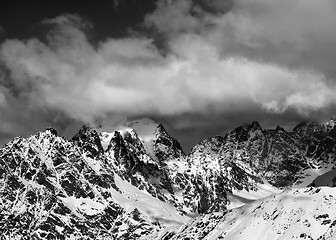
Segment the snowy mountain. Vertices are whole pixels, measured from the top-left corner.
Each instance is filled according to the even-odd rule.
[[[239,240],[254,239],[262,240],[277,239],[335,239],[336,235],[336,212],[334,208],[336,201],[336,189],[324,187],[322,188],[314,188],[312,187],[287,191],[247,204],[241,207],[222,212],[216,212],[204,215],[191,220],[176,231],[166,231],[154,237],[158,239],[206,239],[210,240],[215,239]]]
[[[252,189],[256,183],[261,183],[263,178],[276,187],[284,187],[307,186],[315,177],[324,173],[330,170],[335,166],[336,160],[336,130],[330,122],[321,125],[314,123],[301,124],[294,128],[293,132],[287,132],[283,128],[279,127],[269,130],[263,130],[257,122],[250,124],[246,124],[222,136],[215,137],[202,141],[192,149],[189,159],[196,164],[202,162],[207,162],[206,166],[210,169],[231,169],[235,169],[242,174],[234,174],[234,176],[240,175],[240,177],[232,187],[236,189]],[[212,165],[216,162],[216,166]]]
[[[272,130],[265,130],[256,122],[245,124],[222,136],[216,136],[202,141],[193,148],[190,154],[185,155],[178,141],[171,137],[162,125],[148,118],[129,120],[125,119],[115,124],[97,127],[83,126],[75,136],[69,140],[57,135],[57,131],[51,128],[27,138],[17,137],[0,149],[0,237],[6,239],[145,239],[155,238],[169,239],[173,237],[177,239],[185,233],[189,236],[193,225],[200,229],[197,222],[206,221],[216,221],[211,226],[232,217],[238,218],[239,209],[247,209],[265,199],[274,199],[264,211],[272,211],[272,205],[282,204],[284,196],[293,196],[291,192],[281,192],[285,189],[312,186],[334,186],[335,174],[332,170],[335,166],[336,137],[334,119],[324,124],[310,123],[299,124],[292,132],[287,132],[280,127]],[[315,200],[321,195],[307,195],[305,190],[298,190],[298,195]],[[243,214],[244,218],[238,221],[252,221],[250,214]],[[313,214],[309,209],[303,208],[307,215]],[[291,211],[283,211],[284,218]],[[293,209],[300,205],[290,203]],[[323,192],[330,191],[326,188],[322,188]],[[291,234],[281,230],[281,234]],[[183,230],[176,231],[181,225]],[[330,209],[321,205],[321,209]]]
[[[90,138],[79,138],[76,143],[57,136],[55,130],[49,129],[27,139],[21,138],[16,138],[1,149],[1,188],[0,192],[1,236],[12,239],[85,239],[94,238],[98,239],[122,237],[126,238],[139,236],[146,232],[150,232],[154,227],[151,214],[141,214],[138,209],[134,208],[127,209],[115,200],[117,193],[123,194],[117,183],[117,178],[112,167],[105,158],[98,154],[100,149],[95,145],[84,141]],[[95,135],[91,133],[92,141],[97,140]],[[81,129],[81,134],[88,129]],[[127,223],[127,228],[123,227]]]
[[[180,225],[187,221],[191,215],[196,215],[202,210],[207,210],[206,206],[210,206],[214,204],[201,199],[208,187],[197,175],[194,179],[179,173],[174,169],[169,168],[169,161],[180,162],[184,161],[184,153],[176,140],[171,137],[159,123],[148,138],[144,138],[144,132],[139,131],[140,135],[133,129],[128,128],[108,133],[109,143],[105,144],[106,139],[104,133],[99,134],[90,127],[85,126],[70,140],[57,136],[57,132],[53,129],[48,129],[44,132],[40,132],[28,138],[16,138],[4,146],[0,151],[1,168],[0,191],[1,236],[20,239],[24,236],[37,239],[53,239],[57,238],[82,239],[88,238],[105,239],[132,239],[152,233],[163,227]],[[145,144],[153,149],[146,150]]]
[[[183,158],[185,157],[185,155],[178,141],[177,141],[169,135],[161,124],[157,123],[151,119],[147,118],[143,118],[132,120],[128,120],[127,118],[109,126],[103,126],[95,129],[100,135],[101,142],[105,150],[107,147],[116,130],[124,137],[129,133],[137,136],[144,148],[147,154],[154,160],[162,162],[170,160],[170,159]]]

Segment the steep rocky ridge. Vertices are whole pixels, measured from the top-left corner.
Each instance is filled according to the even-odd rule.
[[[174,206],[179,211],[184,214],[196,214],[205,212],[211,208],[225,208],[226,200],[226,193],[223,186],[220,193],[222,197],[219,201],[215,201],[215,196],[212,192],[213,186],[208,184],[200,174],[191,174],[185,170],[188,166],[183,152],[179,143],[168,134],[162,125],[147,119],[141,119],[126,123],[113,133],[102,132],[100,135],[103,142],[108,137],[110,142],[105,153],[110,159],[115,160],[114,164],[117,173],[123,178],[139,188],[145,190],[155,197]],[[220,182],[216,180],[217,185],[224,186],[224,182]],[[205,199],[204,196],[212,196]]]
[[[308,185],[305,179],[318,174],[335,166],[336,158],[336,140],[334,124],[332,120],[326,124],[306,123],[300,124],[291,132],[287,132],[283,128],[279,127],[269,130],[263,130],[258,123],[246,124],[234,130],[223,136],[213,137],[207,140],[202,141],[193,148],[188,158],[192,166],[197,166],[203,168],[207,171],[221,171],[221,174],[228,170],[236,169],[237,173],[232,175],[241,177],[236,181],[231,181],[232,187],[238,189],[253,189],[256,183],[261,183],[263,178],[276,187],[292,187],[303,183]],[[321,170],[319,173],[314,170]]]
[[[196,176],[181,175],[169,168],[169,161],[183,162],[185,156],[178,142],[169,136],[161,124],[155,128],[151,154],[155,153],[155,158],[147,151],[144,143],[133,129],[116,131],[110,134],[108,146],[103,145],[103,135],[98,133],[92,128],[85,126],[70,140],[57,136],[57,132],[51,128],[27,138],[16,138],[4,146],[0,151],[0,205],[1,237],[16,239],[107,239],[135,239],[171,225],[181,225],[189,219],[188,215],[198,214],[216,204],[213,199],[203,200],[209,187]]]
[[[335,167],[336,139],[335,120],[323,124],[309,123],[300,124],[290,133],[280,127],[270,130],[265,130],[256,122],[245,124],[222,136],[215,136],[202,141],[192,149],[191,154],[185,155],[180,145],[161,125],[149,119],[137,119],[125,122],[109,131],[85,126],[70,140],[57,136],[57,132],[51,128],[27,138],[17,137],[0,149],[0,234],[1,238],[24,239],[125,239],[149,238],[149,236],[158,236],[170,228],[174,228],[201,214],[206,218],[217,218],[217,212],[224,219],[228,209],[250,203],[271,194],[279,193],[281,189],[304,187],[312,183],[318,186],[332,186],[334,178],[322,184],[315,178],[330,171]],[[332,176],[333,172],[326,174]]]

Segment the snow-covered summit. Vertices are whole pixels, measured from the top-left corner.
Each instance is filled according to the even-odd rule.
[[[153,160],[160,161],[164,161],[178,157],[184,157],[183,151],[178,141],[173,138],[169,135],[165,129],[162,124],[156,122],[149,118],[144,117],[140,118],[134,119],[125,118],[114,123],[106,124],[95,129],[99,134],[101,140],[101,144],[105,150],[107,149],[109,144],[115,133],[117,130],[123,137],[127,134],[131,134],[135,139],[138,138],[143,146],[146,152]]]
[[[176,229],[188,219],[203,215],[193,221],[190,229],[184,227],[183,231],[188,234],[195,223],[197,231],[191,230],[201,239],[208,236],[226,237],[230,235],[223,235],[225,231],[232,235],[232,239],[240,239],[231,230],[237,229],[246,235],[259,227],[250,223],[256,216],[268,219],[268,211],[280,212],[278,208],[273,210],[275,204],[281,206],[281,217],[274,214],[274,229],[286,237],[293,233],[279,225],[278,219],[289,219],[293,211],[282,210],[297,203],[283,204],[286,199],[301,200],[293,197],[296,193],[304,198],[320,201],[313,190],[300,190],[267,197],[284,189],[304,187],[313,182],[312,186],[335,186],[335,171],[328,172],[336,166],[336,131],[332,121],[326,125],[307,123],[298,126],[294,132],[288,132],[280,127],[269,130],[264,129],[256,122],[245,124],[224,135],[210,138],[202,141],[186,156],[177,140],[170,136],[163,125],[147,118],[139,119],[124,119],[116,123],[94,128],[84,125],[72,139],[57,136],[56,130],[51,128],[27,138],[17,137],[0,149],[0,234],[18,238],[25,236],[36,239],[56,238],[75,239],[91,238],[130,239],[149,239],[149,235],[159,237],[161,230],[167,233],[170,227]],[[324,236],[331,236],[334,224],[330,214],[328,219],[321,213],[319,219],[325,218],[322,225],[318,230]],[[209,219],[217,224],[222,218],[229,231],[221,225],[217,225],[220,232],[203,228]],[[248,232],[230,220],[248,224]],[[316,236],[304,230],[298,237]],[[258,215],[251,215],[251,209],[255,210]],[[318,208],[331,210],[326,205]],[[226,215],[234,213],[228,221]],[[176,236],[185,236],[179,231]],[[174,235],[165,235],[167,240]],[[232,223],[234,229],[228,226]],[[271,239],[275,239],[271,232]]]
[[[173,226],[180,225],[190,217],[181,214],[182,202],[176,200],[172,186],[173,183],[164,169],[159,169],[157,165],[143,159],[146,154],[135,132],[133,136],[128,130],[124,135],[116,135],[115,144],[108,151],[104,151],[101,145],[99,135],[95,130],[87,126],[83,126],[75,136],[70,140],[57,136],[51,128],[43,132],[39,132],[27,138],[16,138],[0,149],[0,237],[15,239],[111,239],[137,239],[165,226]],[[196,203],[189,207],[190,211],[195,208]]]
[[[112,137],[115,131],[118,131],[122,136],[127,132],[132,132],[132,131],[136,132],[137,136],[141,139],[146,146],[149,151],[152,151],[151,143],[155,137],[155,132],[159,124],[153,120],[148,118],[142,118],[130,120],[129,118],[124,118],[116,122],[108,123],[103,124],[98,127],[94,128],[100,135],[102,144],[105,150],[107,148],[108,144]]]
[[[158,127],[160,124],[151,119],[147,118],[139,118],[141,119],[137,119],[129,121],[125,121],[123,124],[125,126],[134,129],[137,133],[140,139],[146,140],[147,139],[153,139],[155,135],[155,132]]]
[[[100,126],[92,127],[98,132],[108,132],[121,131],[125,130],[127,131],[131,129],[135,130],[140,138],[153,137],[155,131],[159,124],[153,120],[149,118],[145,117],[137,118],[126,118],[128,117],[112,122],[105,122],[99,125]]]

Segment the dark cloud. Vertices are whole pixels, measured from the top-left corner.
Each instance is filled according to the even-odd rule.
[[[115,11],[117,11],[121,4],[125,3],[124,2],[120,0],[111,0],[111,3],[114,8]]]
[[[11,97],[9,93],[5,94],[6,102],[0,104],[1,113],[0,132],[0,146],[4,145],[4,144],[12,139],[17,136],[27,137],[30,135],[43,130],[51,126],[58,130],[61,135],[65,135],[68,137],[72,136],[78,131],[79,127],[76,130],[68,131],[69,127],[78,121],[70,119],[62,113],[54,110],[43,109],[32,105],[27,101],[23,98],[19,98],[19,99]],[[2,94],[4,89],[1,89]],[[83,123],[77,125],[79,126],[83,124]]]
[[[49,29],[45,42],[35,38],[24,40],[7,39],[0,47],[0,60],[2,67],[0,94],[0,109],[6,116],[1,116],[1,131],[5,136],[28,129],[38,129],[32,122],[28,127],[23,124],[28,119],[41,125],[56,125],[67,135],[81,123],[103,122],[105,118],[112,122],[121,116],[150,116],[166,124],[168,129],[189,148],[201,138],[218,133],[223,133],[245,122],[258,121],[266,128],[281,124],[290,129],[296,122],[307,119],[323,120],[334,114],[336,91],[333,64],[336,60],[335,40],[336,36],[332,26],[336,23],[335,4],[332,0],[317,3],[312,0],[289,1],[249,0],[224,1],[158,0],[156,9],[145,17],[144,25],[164,38],[165,45],[164,54],[149,34],[143,35],[133,32],[128,37],[104,39],[93,45],[86,33],[95,27],[90,21],[76,14],[66,14],[41,22]]]
[[[224,14],[228,12],[232,9],[234,2],[233,0],[194,0],[194,2],[196,6],[200,6],[204,11],[214,14]]]

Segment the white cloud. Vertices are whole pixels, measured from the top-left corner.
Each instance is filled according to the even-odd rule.
[[[282,1],[272,0],[243,0],[227,1],[222,0],[224,8],[215,1],[209,1],[206,6],[215,6],[219,9],[225,9],[225,14],[213,14],[200,7],[204,5],[204,1],[198,0],[193,4],[188,0],[175,1],[171,0],[160,0],[156,11],[146,18],[146,23],[155,26],[164,33],[173,38],[182,33],[196,33],[217,47],[222,56],[226,57],[232,55],[241,56],[259,61],[270,62],[293,69],[301,68],[320,72],[333,78],[336,74],[336,70],[333,63],[336,59],[336,33],[334,29],[336,22],[336,2],[332,0],[319,1],[309,0],[299,0],[295,1],[287,0]],[[196,2],[202,2],[198,6]],[[175,24],[177,22],[182,22],[182,24]],[[230,11],[226,10],[229,5]],[[194,24],[183,24],[190,22]]]
[[[274,65],[253,61],[240,57],[220,58],[215,47],[207,43],[205,39],[195,34],[180,35],[171,41],[172,53],[163,58],[149,39],[131,38],[119,40],[110,39],[102,43],[95,49],[87,40],[84,33],[77,24],[71,25],[63,16],[61,21],[50,21],[57,24],[57,35],[49,36],[51,44],[46,45],[36,39],[31,39],[27,41],[9,40],[3,43],[0,52],[1,58],[11,73],[11,78],[15,87],[23,93],[28,105],[48,109],[55,109],[65,113],[72,118],[84,121],[91,121],[98,117],[102,117],[112,112],[127,114],[149,114],[170,115],[188,113],[206,113],[210,107],[226,111],[244,109],[251,104],[258,104],[263,108],[276,112],[282,112],[292,107],[304,112],[331,104],[335,90],[326,86],[324,76],[298,71],[294,71]]]
[[[90,23],[75,15],[66,15],[43,21],[53,27],[46,44],[34,38],[25,41],[15,40],[6,40],[0,47],[0,59],[9,71],[11,84],[0,89],[0,111],[7,106],[15,111],[31,114],[41,111],[42,119],[51,111],[61,112],[71,118],[86,122],[92,121],[110,114],[173,116],[187,114],[206,114],[212,111],[219,115],[236,115],[240,111],[246,115],[256,111],[262,114],[280,114],[292,109],[303,115],[334,107],[336,92],[333,75],[336,58],[335,42],[336,36],[330,25],[336,22],[334,1],[328,0],[318,3],[312,0],[296,1],[236,0],[231,11],[224,15],[209,13],[189,0],[171,1],[173,0],[160,1],[155,12],[147,16],[145,21],[147,25],[155,26],[168,37],[169,50],[164,57],[149,38],[131,37],[121,39],[108,39],[94,46],[87,39],[85,31],[91,27]],[[6,117],[1,116],[1,120],[8,122],[18,114],[13,114]],[[15,92],[18,96],[10,93]]]

